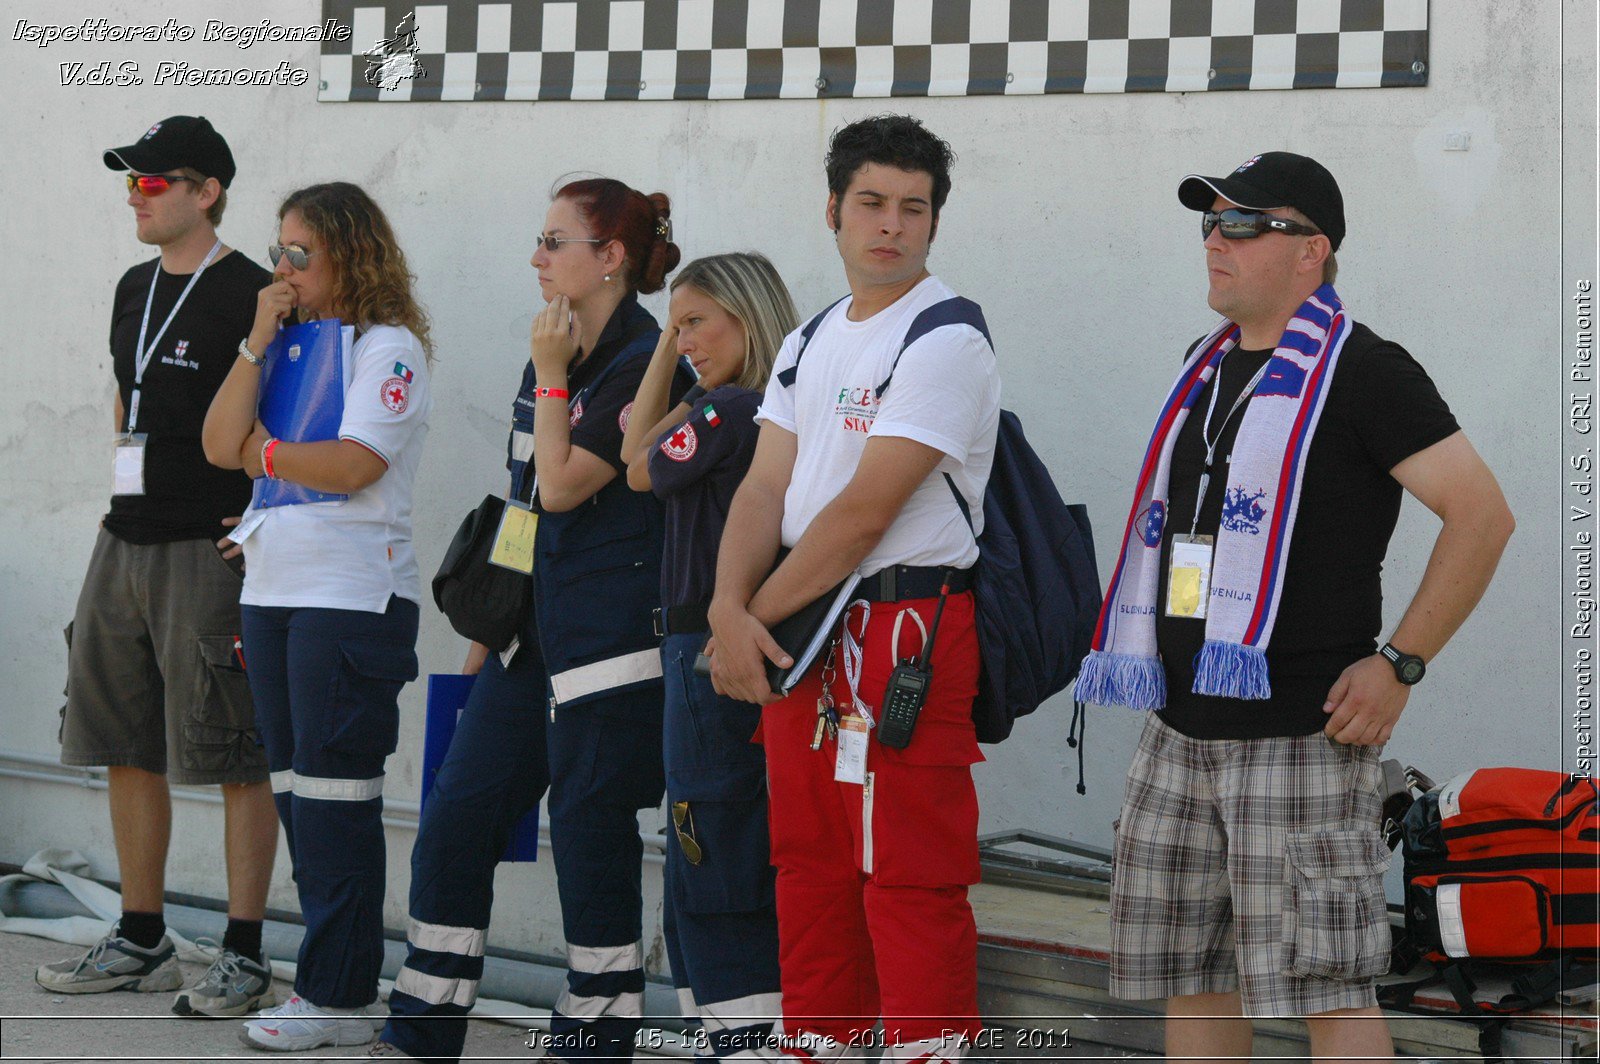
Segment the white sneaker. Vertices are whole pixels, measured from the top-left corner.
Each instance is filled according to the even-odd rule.
[[[240,1040],[250,1048],[274,1051],[299,1051],[331,1045],[336,1046],[362,1045],[373,1041],[376,1035],[371,1019],[363,1009],[338,1009],[318,1007],[298,995],[294,995],[283,1005],[262,1011],[257,1018],[245,1023],[240,1033]]]

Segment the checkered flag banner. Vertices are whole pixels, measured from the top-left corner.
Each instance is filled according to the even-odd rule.
[[[1428,0],[515,0],[495,4],[452,0],[424,5],[324,0],[323,14],[351,28],[350,40],[322,44],[320,101],[746,99],[1150,92],[1421,86],[1427,82]]]

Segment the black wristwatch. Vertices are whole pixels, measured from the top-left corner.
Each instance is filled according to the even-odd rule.
[[[1391,644],[1387,642],[1379,651],[1380,655],[1387,659],[1393,667],[1398,681],[1407,686],[1415,685],[1425,676],[1426,668],[1422,658],[1400,651]]]

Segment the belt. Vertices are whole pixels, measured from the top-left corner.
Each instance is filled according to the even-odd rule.
[[[704,632],[709,630],[708,613],[710,603],[686,603],[663,609],[659,608],[652,610],[654,633],[658,638],[673,634]]]
[[[915,566],[895,565],[863,579],[856,590],[856,596],[871,602],[889,602],[912,599],[937,597],[948,579],[950,592],[954,594],[970,590],[974,583],[974,570],[931,566]]]
[[[948,575],[950,593],[957,594],[970,590],[974,583],[974,569],[951,569],[944,567],[894,565],[862,580],[856,590],[856,597],[872,602],[885,602],[938,597]],[[708,617],[709,603],[686,603],[652,610],[654,632],[657,637],[678,634],[709,631]]]

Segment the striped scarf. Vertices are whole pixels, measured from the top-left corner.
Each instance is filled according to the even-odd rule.
[[[1272,697],[1265,653],[1275,624],[1303,480],[1305,462],[1342,346],[1353,325],[1331,285],[1323,285],[1295,312],[1250,397],[1228,463],[1219,474],[1228,477],[1221,523],[1216,537],[1203,646],[1195,661],[1194,693],[1260,701]],[[1086,702],[1157,710],[1166,704],[1165,678],[1156,643],[1157,600],[1172,451],[1183,424],[1226,353],[1236,345],[1241,330],[1226,319],[1195,347],[1162,407],[1140,469],[1132,508],[1089,654],[1077,682],[1077,698]]]

